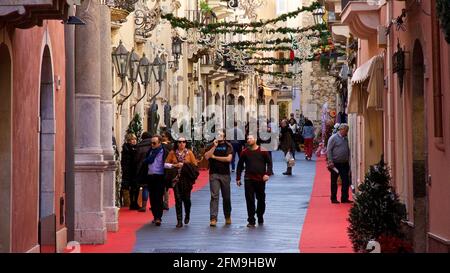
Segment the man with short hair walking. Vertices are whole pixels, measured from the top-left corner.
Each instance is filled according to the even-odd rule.
[[[211,190],[210,211],[210,226],[216,226],[217,222],[219,199],[219,193],[221,190],[223,202],[223,210],[226,222],[227,225],[231,224],[231,193],[230,184],[231,180],[230,171],[230,164],[232,157],[233,148],[229,143],[225,141],[225,132],[220,131],[213,143],[205,154],[205,157],[209,162],[210,192]]]
[[[337,199],[337,182],[339,175],[342,181],[341,192],[341,203],[350,203],[353,201],[349,201],[349,192],[348,194],[350,183],[349,178],[350,166],[349,162],[350,158],[350,152],[348,140],[347,136],[349,129],[348,124],[341,124],[337,133],[330,137],[327,147],[327,152],[328,168],[331,173],[331,203],[340,203]]]
[[[258,224],[263,224],[264,220],[263,216],[265,211],[265,187],[266,183],[269,179],[269,176],[272,172],[272,161],[267,150],[257,145],[255,137],[250,134],[247,138],[248,147],[243,150],[237,166],[236,180],[237,186],[241,186],[241,174],[244,168],[245,170],[245,193],[248,216],[248,223],[247,227],[255,227],[255,211],[258,218]],[[255,209],[255,196],[257,201],[256,212]]]

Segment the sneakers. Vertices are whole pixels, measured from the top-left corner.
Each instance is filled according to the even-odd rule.
[[[250,221],[247,225],[248,228],[253,228],[257,225],[254,223],[250,223]]]
[[[217,220],[215,219],[211,219],[210,221],[210,225],[211,227],[215,227],[217,224]]]
[[[226,220],[225,223],[227,225],[231,225],[232,224],[231,217],[226,217],[225,220]]]

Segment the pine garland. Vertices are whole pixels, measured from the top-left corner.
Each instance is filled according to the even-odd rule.
[[[290,18],[296,17],[303,12],[312,12],[322,6],[317,1],[306,7],[300,7],[295,11],[283,14],[273,19],[256,22],[245,23],[229,22],[221,22],[206,24],[195,21],[191,21],[187,18],[177,17],[170,13],[171,14],[162,15],[162,18],[168,20],[173,27],[178,27],[183,29],[198,28],[205,29],[204,33],[211,33],[216,29],[225,28],[236,28],[241,29],[254,28],[254,29],[269,25],[270,24],[275,24],[282,21],[286,21]]]
[[[439,18],[441,27],[443,32],[444,32],[446,41],[450,44],[450,1],[448,0],[437,0],[436,2],[436,6],[437,14]]]

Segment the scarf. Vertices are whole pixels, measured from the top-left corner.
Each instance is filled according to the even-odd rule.
[[[175,151],[176,157],[178,161],[178,162],[183,163],[184,163],[185,158],[187,155],[188,151],[186,148],[180,152],[178,149]]]
[[[163,148],[162,144],[160,147],[155,149],[151,149],[149,155],[146,159],[146,163],[150,164],[154,164],[153,163],[156,157],[160,152]]]

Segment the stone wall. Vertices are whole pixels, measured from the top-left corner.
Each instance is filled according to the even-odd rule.
[[[321,119],[323,105],[328,101],[328,110],[336,110],[336,101],[337,97],[334,85],[335,78],[328,75],[327,71],[321,69],[319,61],[317,61],[302,64],[302,83],[301,104],[301,108],[304,116],[314,121],[320,121]]]

